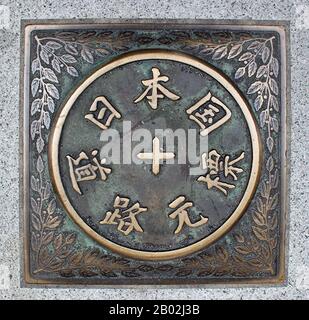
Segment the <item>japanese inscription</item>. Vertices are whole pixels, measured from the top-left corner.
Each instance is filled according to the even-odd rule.
[[[223,161],[219,161],[221,155],[215,150],[211,150],[208,155],[205,153],[202,154],[202,163],[203,169],[207,169],[208,173],[204,176],[200,176],[197,180],[203,182],[207,184],[208,189],[215,188],[221,191],[227,196],[227,189],[231,189],[235,188],[235,185],[221,182],[219,177],[212,178],[210,177],[214,175],[218,175],[222,171],[224,175],[227,178],[230,174],[233,178],[233,180],[237,180],[237,174],[238,174],[244,171],[240,168],[233,165],[244,158],[244,152],[242,152],[240,156],[230,161],[230,155],[225,156]]]
[[[152,72],[153,78],[148,80],[142,80],[142,84],[147,87],[143,93],[136,99],[135,98],[134,103],[137,103],[141,101],[145,98],[149,101],[148,102],[152,109],[157,109],[158,105],[158,99],[162,99],[162,98],[166,97],[174,101],[175,101],[181,98],[177,95],[173,93],[164,87],[160,82],[167,82],[169,79],[169,77],[164,75],[165,76],[160,76],[160,70],[156,67],[152,68]],[[150,93],[150,95],[146,94]]]
[[[224,221],[228,224],[229,217],[241,213],[244,192],[252,192],[257,178],[259,146],[252,144],[252,139],[258,140],[251,116],[246,113],[246,104],[231,85],[223,88],[234,97],[219,95],[217,85],[209,79],[216,76],[220,84],[221,78],[209,66],[199,69],[194,59],[165,52],[153,52],[150,60],[147,52],[122,58],[119,62],[120,69],[116,67],[112,73],[107,72],[103,77],[99,77],[101,70],[94,74],[91,81],[98,82],[97,87],[102,89],[95,94],[91,92],[93,85],[79,91],[94,98],[85,105],[78,102],[69,107],[79,111],[84,119],[84,132],[74,132],[80,139],[76,149],[67,155],[64,150],[59,154],[60,166],[64,176],[69,173],[70,185],[65,182],[66,187],[63,195],[67,193],[73,197],[72,191],[77,192],[80,197],[95,197],[96,205],[88,206],[85,212],[91,217],[81,215],[83,222],[95,227],[95,239],[112,250],[128,246],[139,257],[154,259],[178,255],[179,250],[191,252],[199,242],[207,242],[207,236]],[[200,144],[200,153],[198,166],[191,164],[189,147],[195,144],[189,136],[178,140],[178,146],[169,142],[170,135],[165,135],[159,130],[166,128],[167,123],[173,128],[182,127],[197,132],[196,137]],[[238,144],[226,143],[236,137],[238,133],[229,133],[233,122],[244,123],[252,138],[238,138]],[[190,87],[184,82],[173,78],[172,74],[184,72],[184,62],[189,73],[193,75],[195,87]],[[185,184],[192,189],[193,193],[183,193],[177,177],[183,176],[181,161],[182,156],[185,160],[187,175]],[[159,109],[166,124],[162,127],[152,120],[150,132],[143,118],[152,117]],[[124,152],[130,147],[133,162],[127,166],[122,163],[122,157],[112,156],[115,150]],[[124,67],[131,76],[130,82],[135,84],[130,91],[125,82],[121,83],[117,75]],[[99,155],[97,144],[87,138],[89,130],[95,134],[101,133],[101,140],[105,142]],[[138,131],[134,132],[129,140],[125,121],[136,127],[139,113],[143,114]],[[68,208],[73,217],[80,214],[84,200],[76,198],[76,209]],[[221,204],[226,202],[225,217],[219,219],[214,213]],[[143,143],[132,148],[134,134],[143,134]],[[136,98],[140,82],[147,88]],[[154,249],[150,255],[145,248],[150,240]],[[164,234],[164,238],[159,239],[156,234],[157,225]],[[125,102],[115,93],[126,91]],[[187,244],[183,247],[180,242],[183,236],[188,237]],[[133,185],[126,187],[128,176]],[[62,144],[66,145],[66,137],[62,135]],[[180,145],[188,139],[188,147]],[[116,101],[117,108],[109,102]],[[159,193],[160,200],[153,200]],[[58,175],[58,181],[66,181]],[[117,244],[113,244],[112,239],[117,239]],[[72,154],[79,154],[76,160]],[[118,188],[114,183],[119,180]],[[111,150],[105,149],[111,144]],[[122,129],[120,120],[124,121]],[[52,139],[58,134],[56,130]],[[86,155],[89,149],[91,156]],[[67,164],[62,161],[65,157]],[[117,139],[111,140],[116,135]],[[97,195],[102,194],[102,199]]]
[[[207,223],[208,222],[208,218],[204,217],[205,216],[200,215],[200,220],[193,223],[191,221],[189,217],[187,209],[193,206],[193,202],[183,202],[185,201],[185,197],[183,196],[179,196],[179,197],[170,203],[169,206],[170,208],[175,209],[169,216],[172,220],[178,218],[178,225],[175,231],[173,232],[176,234],[180,232],[185,224],[190,227],[194,228],[202,225]]]
[[[92,158],[89,162],[89,158],[85,152],[80,152],[79,157],[75,159],[68,154],[66,157],[68,161],[70,177],[73,189],[81,195],[81,191],[79,187],[78,183],[84,181],[95,180],[97,177],[97,170],[102,181],[104,181],[107,179],[107,175],[111,173],[111,169],[103,166],[107,159],[97,160],[98,150],[93,150],[91,153]],[[85,159],[87,163],[82,165],[81,164]]]
[[[201,130],[200,134],[203,136],[206,135],[220,126],[230,119],[231,115],[231,111],[218,99],[209,92],[209,93],[186,111],[190,119],[194,121],[200,126]]]
[[[113,213],[109,212],[106,213],[104,220],[100,221],[100,224],[114,224],[119,225],[117,229],[125,235],[130,234],[133,230],[139,232],[143,232],[143,230],[139,224],[136,216],[141,213],[147,211],[147,208],[142,208],[138,202],[128,208],[129,203],[130,199],[116,196],[114,203],[114,209],[115,209]],[[122,209],[126,209],[121,212],[119,211]]]
[[[111,124],[112,120],[116,117],[117,119],[121,119],[121,114],[116,110],[104,96],[101,96],[96,98],[90,107],[89,111],[92,113],[90,113],[85,115],[85,118],[89,120],[95,124],[100,128],[103,130],[107,129]],[[103,104],[100,108],[99,105],[98,107],[99,103]],[[97,115],[94,114],[97,113]]]

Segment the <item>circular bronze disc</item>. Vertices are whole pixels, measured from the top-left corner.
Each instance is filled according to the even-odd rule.
[[[53,125],[49,140],[49,167],[54,187],[64,207],[75,223],[88,235],[107,248],[115,252],[132,258],[144,260],[160,260],[171,259],[187,255],[202,249],[216,241],[230,229],[239,219],[249,204],[256,188],[260,174],[261,153],[261,145],[256,123],[247,103],[234,84],[213,67],[203,61],[186,54],[164,50],[144,50],[122,55],[101,67],[87,78],[69,97],[58,113]],[[146,212],[143,221],[145,230],[148,229],[152,238],[141,238],[147,235],[128,238],[115,238],[115,234],[101,227],[94,228],[92,224],[87,222],[87,216],[92,209],[83,205],[86,201],[87,195],[82,195],[80,199],[75,198],[68,192],[63,165],[63,159],[68,149],[70,139],[83,141],[85,132],[80,125],[74,122],[77,118],[85,120],[83,114],[79,117],[76,111],[84,107],[78,104],[79,99],[86,99],[90,105],[91,99],[85,98],[85,94],[95,82],[100,80],[102,84],[114,81],[113,77],[119,72],[129,77],[131,68],[137,68],[136,75],[153,64],[161,66],[167,65],[175,71],[168,76],[177,74],[183,85],[194,92],[194,81],[197,73],[202,89],[204,85],[207,94],[207,86],[216,86],[222,90],[233,106],[236,120],[243,124],[243,132],[237,132],[237,128],[231,128],[235,137],[239,135],[240,142],[247,147],[248,161],[240,191],[234,196],[222,196],[216,205],[225,209],[218,213],[219,218],[213,217],[214,224],[197,232],[177,237],[172,232],[171,241],[164,235],[159,245],[154,242],[160,238],[160,227],[165,232],[163,219],[166,219],[169,210],[168,203],[163,203],[168,193],[174,193],[170,185],[167,190],[162,186],[162,190],[157,182],[159,178],[145,175],[144,171],[139,178],[145,177],[145,181],[139,181],[139,187],[133,177],[131,183],[129,178],[117,181],[121,184],[132,184],[132,189],[147,189],[148,197],[152,196],[152,202],[148,204],[139,199],[141,206],[153,207],[154,216]],[[94,207],[102,200],[102,210],[95,210],[99,220],[116,194],[116,190],[113,194],[110,187],[104,194],[97,191],[92,193]],[[199,193],[197,203],[209,203],[219,194],[205,188],[205,194]],[[121,105],[122,120],[126,118],[125,112],[137,112],[142,109],[133,104],[134,96],[130,97],[133,106]],[[163,111],[170,112],[170,122],[174,123],[171,103],[167,107],[156,110],[163,117]],[[139,78],[136,82],[136,96],[141,92],[141,83]],[[120,99],[120,95],[128,95],[128,93],[115,88],[115,94]],[[133,79],[129,79],[127,87],[123,84],[124,91],[129,91]],[[210,207],[205,209],[200,205],[199,210],[206,209],[205,214],[212,216]],[[107,207],[103,209],[103,197],[109,197]],[[191,107],[184,98],[180,103],[186,108]],[[91,97],[98,93],[100,87],[96,86]],[[152,112],[144,104],[144,112]],[[154,246],[146,246],[149,241],[153,242]],[[166,210],[162,212],[162,202]],[[104,189],[104,184],[100,184],[100,188]],[[190,202],[190,196],[184,192]],[[224,142],[224,131],[221,138]],[[180,179],[179,191],[182,188]],[[66,136],[66,132],[70,132],[70,136]],[[64,132],[65,125],[69,128]],[[172,194],[171,200],[177,195]],[[148,227],[146,217],[150,223]],[[208,190],[210,195],[205,196]],[[156,219],[159,224],[156,228]],[[175,117],[179,115],[175,112]],[[108,183],[108,178],[104,183]],[[172,106],[176,108],[177,104]]]

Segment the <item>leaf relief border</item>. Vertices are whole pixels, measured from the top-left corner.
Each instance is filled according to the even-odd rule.
[[[278,191],[279,177],[278,165],[273,154],[275,147],[276,135],[279,131],[279,107],[278,94],[279,62],[274,53],[275,37],[256,37],[249,34],[242,34],[236,37],[227,32],[220,32],[212,34],[198,31],[194,32],[194,40],[188,32],[170,32],[165,36],[158,38],[137,35],[134,31],[117,32],[107,31],[59,32],[52,36],[34,37],[35,54],[31,64],[32,81],[31,86],[32,101],[30,109],[31,120],[30,134],[33,145],[37,152],[35,163],[36,174],[31,176],[31,212],[30,216],[31,234],[31,255],[33,260],[32,273],[45,275],[51,273],[64,277],[99,277],[103,278],[118,277],[130,278],[143,276],[149,272],[167,273],[176,277],[185,277],[192,275],[196,277],[251,276],[262,272],[271,275],[276,274],[276,255],[278,243],[278,211],[279,195]],[[253,105],[259,117],[260,128],[264,131],[267,149],[266,170],[256,200],[255,208],[251,210],[251,234],[246,237],[242,234],[233,232],[233,248],[232,253],[223,245],[214,245],[208,250],[180,260],[179,267],[167,263],[143,264],[102,252],[96,248],[79,248],[76,232],[61,231],[65,218],[57,208],[55,199],[52,195],[50,183],[43,173],[46,168],[41,154],[46,146],[43,132],[48,133],[55,108],[60,97],[59,86],[59,77],[64,73],[73,78],[79,76],[78,62],[83,61],[92,65],[97,60],[117,52],[128,50],[133,41],[141,45],[156,42],[160,45],[168,45],[173,42],[181,43],[180,48],[187,52],[194,52],[215,61],[224,60],[236,60],[239,65],[234,75],[235,81],[239,81],[247,75],[251,82],[247,90],[248,95],[254,97]]]

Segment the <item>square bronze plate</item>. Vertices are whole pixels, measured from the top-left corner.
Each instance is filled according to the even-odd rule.
[[[288,26],[286,22],[177,20],[147,21],[56,21],[23,21],[23,42],[21,106],[22,166],[22,235],[24,251],[24,284],[88,285],[183,284],[269,284],[283,283],[285,278],[286,220],[287,210],[287,48]],[[192,157],[195,141],[199,146],[199,153]],[[169,144],[169,139],[177,137],[177,143]]]

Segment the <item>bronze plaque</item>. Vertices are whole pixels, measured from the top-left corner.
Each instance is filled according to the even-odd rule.
[[[284,264],[286,209],[286,133],[287,127],[286,26],[283,22],[272,25],[264,22],[156,21],[117,21],[89,22],[53,21],[47,23],[29,21],[24,23],[23,94],[21,98],[23,146],[22,167],[23,193],[24,283],[29,284],[109,284],[113,285],[142,284],[283,283],[285,274]]]

